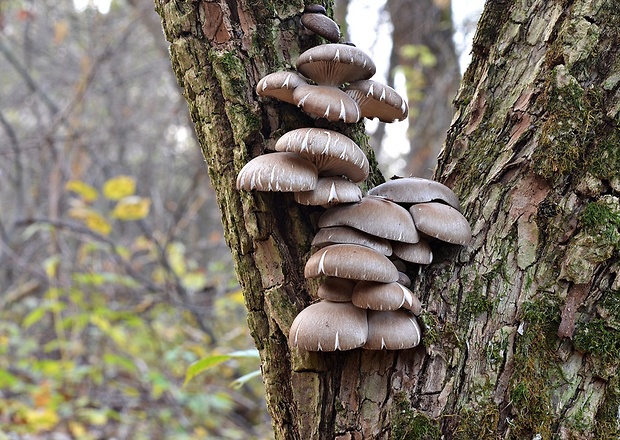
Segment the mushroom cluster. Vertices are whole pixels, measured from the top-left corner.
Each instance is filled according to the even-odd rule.
[[[412,282],[405,273],[405,261],[424,265],[432,262],[431,241],[437,239],[456,244],[466,244],[471,236],[468,223],[460,213],[458,200],[448,187],[426,179],[406,178],[391,181],[373,188],[364,198],[357,184],[368,178],[369,162],[359,146],[343,134],[323,128],[309,127],[290,131],[281,136],[272,148],[273,152],[254,158],[243,167],[237,176],[237,188],[246,190],[292,192],[299,204],[322,206],[326,209],[319,219],[319,230],[312,243],[316,251],[308,260],[304,272],[307,278],[322,277],[317,294],[320,300],[301,311],[295,319],[288,338],[292,346],[311,351],[347,350],[357,348],[394,350],[414,347],[420,343],[421,333],[416,317],[421,311],[421,303],[409,288]],[[325,9],[319,5],[308,5],[301,19],[303,26],[332,42],[309,49],[300,55],[296,63],[297,71],[275,72],[261,79],[256,88],[257,94],[293,104],[314,118],[355,123],[364,117],[390,122],[406,119],[408,112],[406,101],[388,86],[370,80],[376,69],[372,60],[362,51],[351,45],[339,44],[340,32],[336,23],[325,15]]]

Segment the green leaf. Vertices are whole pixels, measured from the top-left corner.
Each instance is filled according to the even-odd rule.
[[[191,364],[188,368],[183,386],[184,386],[192,379],[199,374],[206,370],[233,358],[259,358],[259,352],[255,349],[251,349],[247,350],[237,351],[227,354],[213,354],[203,358]]]
[[[259,370],[255,370],[238,378],[232,382],[230,384],[231,387],[236,390],[240,389],[246,383],[253,378],[261,376],[261,371]]]
[[[39,307],[30,312],[24,319],[22,323],[23,327],[27,329],[38,322],[44,317],[47,312],[47,308],[43,307]]]

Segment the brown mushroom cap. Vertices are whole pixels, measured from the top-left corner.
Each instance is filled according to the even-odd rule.
[[[353,82],[345,87],[345,92],[355,100],[360,108],[362,116],[371,119],[377,117],[380,121],[389,123],[397,120],[401,121],[407,118],[408,112],[408,107],[406,102],[395,90],[388,86],[372,80],[362,80]]]
[[[355,184],[348,180],[336,176],[334,177],[319,177],[315,189],[310,191],[296,192],[294,195],[296,202],[305,205],[310,205],[328,207],[336,204],[356,202],[361,200],[362,196],[361,189]]]
[[[354,287],[351,300],[355,306],[367,309],[376,310],[397,310],[402,307],[411,310],[416,314],[419,314],[421,310],[421,304],[415,295],[406,287],[397,282],[389,283],[384,283],[365,281],[359,281]]]
[[[356,143],[344,135],[332,130],[313,128],[300,128],[288,132],[279,138],[274,147],[275,151],[287,151],[302,154],[315,164],[321,176],[335,176],[344,175],[354,182],[360,182],[368,178],[369,164],[365,155]]]
[[[392,254],[392,247],[389,241],[385,239],[371,235],[359,230],[345,226],[336,226],[319,229],[312,242],[312,246],[319,247],[323,247],[335,244],[356,244],[368,247],[384,255],[388,256]]]
[[[324,118],[330,121],[342,121],[346,123],[357,123],[361,118],[361,114],[360,109],[356,102],[347,94],[338,88],[324,85],[304,85],[296,88],[293,93],[293,100],[295,104],[308,114],[316,118]]]
[[[458,210],[460,210],[460,204],[458,199],[452,190],[446,186],[438,182],[427,179],[415,177],[408,177],[406,178],[400,178],[388,181],[369,190],[368,194],[378,196],[384,197],[396,203],[408,204],[421,203],[437,200],[443,201]]]
[[[430,245],[425,240],[421,239],[418,243],[412,243],[394,242],[392,245],[394,255],[403,260],[414,263],[427,265],[431,263],[433,257]]]
[[[279,100],[293,104],[295,104],[293,97],[294,90],[299,86],[308,85],[305,79],[295,72],[282,71],[269,74],[262,78],[258,83],[256,87],[257,95],[275,98]]]
[[[297,60],[296,65],[298,71],[303,75],[321,85],[338,86],[348,82],[367,79],[373,76],[376,71],[376,66],[370,57],[364,52],[356,47],[342,44],[326,44],[313,47],[302,53]]]
[[[403,272],[399,271],[399,279],[396,281],[400,284],[406,287],[410,287],[411,285],[411,280],[407,274]]]
[[[301,23],[309,30],[333,43],[337,43],[340,38],[340,30],[337,23],[323,13],[317,13],[305,12],[301,18]]]
[[[318,224],[320,228],[343,225],[355,228],[375,236],[395,241],[401,241],[411,243],[419,242],[419,236],[412,218],[406,209],[388,200],[378,197],[366,196],[359,202],[351,204],[334,206],[326,210],[319,219]]]
[[[355,280],[368,280],[384,282],[395,282],[398,278],[398,271],[387,257],[367,247],[354,244],[337,244],[324,247],[311,256],[305,266],[304,274],[306,278],[312,278],[324,275]]]
[[[411,206],[410,211],[418,230],[431,237],[433,237],[445,242],[462,245],[467,245],[471,240],[471,229],[467,220],[459,211],[448,205],[436,202],[431,202],[427,203],[422,203]]]
[[[318,172],[314,164],[299,154],[286,152],[276,152],[255,157],[242,168],[237,177],[236,185],[238,189],[264,191],[280,191],[284,192],[307,191],[315,189],[318,178]]]
[[[313,304],[301,311],[293,321],[289,335],[289,344],[304,350],[313,351],[324,351],[349,350],[362,346],[366,340],[368,329],[366,311],[346,302],[339,303],[327,301],[323,301]]]
[[[380,311],[368,310],[368,335],[366,343],[362,348],[376,350],[384,349],[391,350],[396,350],[412,348],[419,344],[421,337],[421,331],[416,319],[409,311],[401,309],[393,311]]]
[[[352,293],[357,281],[348,279],[332,277],[327,277],[319,286],[317,293],[318,297],[322,299],[334,302],[351,302]]]

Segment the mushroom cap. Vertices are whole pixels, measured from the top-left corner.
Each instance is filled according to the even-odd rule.
[[[368,194],[378,196],[384,197],[396,203],[407,204],[422,203],[437,200],[443,201],[458,210],[460,210],[460,204],[458,198],[450,188],[438,182],[432,180],[416,177],[401,178],[394,179],[379,185],[368,191]]]
[[[309,30],[333,43],[337,43],[340,39],[340,30],[337,23],[323,13],[319,13],[305,12],[301,18],[301,23]]]
[[[332,277],[327,277],[319,286],[317,293],[318,297],[322,299],[334,302],[351,302],[352,293],[357,281],[348,279]]]
[[[346,86],[344,91],[355,100],[360,108],[362,116],[371,119],[377,117],[380,121],[389,123],[396,120],[401,121],[407,118],[408,112],[408,107],[407,103],[395,90],[388,86],[372,80],[361,80],[353,82]]]
[[[269,74],[262,78],[258,83],[256,87],[256,91],[258,95],[262,96],[275,98],[282,101],[294,104],[293,93],[296,88],[303,85],[308,85],[307,81],[300,75],[294,72],[281,71]]]
[[[360,201],[362,197],[361,189],[354,183],[341,177],[336,176],[334,177],[319,177],[315,189],[310,191],[296,192],[294,195],[296,202],[305,205],[311,205],[328,207],[329,206],[341,203],[348,203]]]
[[[299,154],[287,152],[277,152],[258,156],[245,165],[238,174],[236,183],[237,189],[264,191],[280,191],[285,192],[308,191],[315,188],[318,180],[318,172],[314,164]]]
[[[385,239],[371,235],[357,229],[345,226],[335,226],[320,229],[315,236],[311,245],[319,248],[335,244],[356,244],[368,247],[384,255],[388,256],[392,254],[392,247],[389,241]]]
[[[349,302],[339,302],[322,301],[313,304],[301,311],[293,321],[289,334],[289,345],[308,351],[323,351],[350,350],[361,346],[365,343],[368,330],[367,315],[365,310],[356,307]]]
[[[409,311],[401,309],[393,311],[380,311],[368,310],[368,335],[366,343],[362,348],[376,350],[384,349],[391,350],[396,350],[412,348],[418,345],[421,339],[421,331],[416,319]]]
[[[302,53],[297,60],[296,65],[297,70],[303,75],[321,85],[339,86],[347,82],[367,79],[373,76],[376,71],[376,66],[370,57],[364,52],[356,47],[342,44],[326,44],[313,47]]]
[[[332,207],[326,210],[319,219],[318,226],[321,228],[333,226],[349,226],[363,231],[372,235],[390,240],[411,243],[419,242],[419,236],[412,218],[406,209],[388,200],[379,197],[365,196],[360,202]]]
[[[353,244],[336,244],[322,248],[310,257],[305,266],[304,274],[306,278],[312,278],[324,275],[355,280],[368,280],[384,282],[395,282],[398,278],[398,271],[388,258],[380,253],[364,246]]]
[[[342,121],[346,123],[357,123],[361,118],[361,114],[360,109],[356,102],[347,94],[338,88],[324,85],[309,85],[300,86],[295,89],[293,93],[293,102],[304,111],[313,117],[318,118],[324,118],[332,122]]]
[[[399,271],[398,273],[399,275],[399,279],[396,281],[400,284],[406,287],[410,287],[412,283],[411,284],[411,280],[407,274],[403,272]]]
[[[436,202],[430,202],[417,204],[410,207],[410,211],[416,226],[420,232],[445,242],[461,245],[466,245],[470,242],[472,237],[470,225],[467,220],[459,211],[448,205]]]
[[[385,283],[366,281],[359,281],[354,287],[351,300],[354,305],[361,308],[375,310],[397,310],[400,308],[405,308],[414,312],[414,314],[419,314],[421,310],[421,304],[417,297],[406,287],[397,282],[389,283]]]
[[[423,238],[417,243],[412,243],[394,242],[392,245],[394,255],[403,260],[414,263],[427,265],[431,263],[433,257],[431,247]]]
[[[321,176],[335,176],[344,175],[354,182],[360,182],[368,178],[369,168],[368,160],[363,152],[355,142],[344,135],[332,130],[313,128],[300,128],[288,132],[279,138],[274,147],[275,151],[284,151],[295,152],[303,155],[315,164]]]

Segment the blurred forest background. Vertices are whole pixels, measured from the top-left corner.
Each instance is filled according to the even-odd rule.
[[[77,1],[0,0],[0,439],[268,439],[272,436],[258,372],[259,360],[245,324],[245,308],[223,236],[217,207],[185,103],[171,71],[166,42],[151,0]],[[474,32],[476,12],[457,26],[459,39],[454,41],[450,1],[386,1],[338,1],[334,14],[349,38],[367,51],[387,54],[381,75],[409,98],[412,120],[390,135],[371,123],[368,127],[386,175],[397,173],[430,176],[434,160],[451,118],[450,103],[459,81],[458,53],[466,46],[453,43]]]

